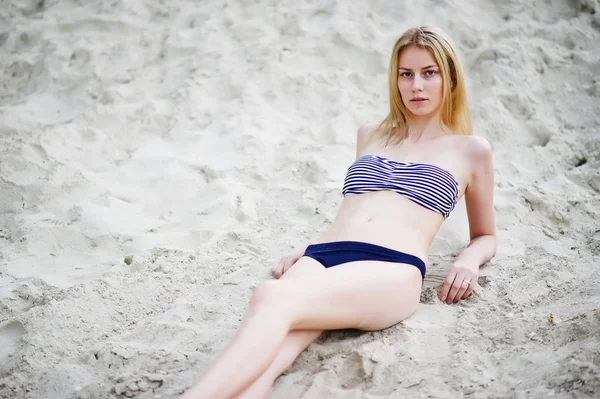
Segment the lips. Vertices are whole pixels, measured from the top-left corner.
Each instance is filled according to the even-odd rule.
[[[428,99],[418,97],[416,98],[415,98],[409,101],[414,102],[423,102],[427,100]]]

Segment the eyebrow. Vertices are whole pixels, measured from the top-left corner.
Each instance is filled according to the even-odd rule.
[[[424,67],[423,66],[422,70],[425,69],[427,69],[435,67],[437,68],[439,66],[435,65],[429,65]],[[403,67],[399,67],[399,69],[407,70],[410,71],[411,69]]]

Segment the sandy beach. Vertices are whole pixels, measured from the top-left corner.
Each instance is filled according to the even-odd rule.
[[[0,398],[174,398],[193,383],[228,342],[238,326],[252,292],[281,256],[319,236],[332,223],[342,198],[341,190],[346,169],[354,159],[357,127],[383,120],[387,111],[387,66],[394,40],[408,27],[427,24],[440,26],[454,39],[465,69],[475,133],[489,140],[494,150],[497,256],[482,268],[477,290],[470,299],[451,306],[439,301],[440,284],[456,255],[468,244],[468,227],[464,203],[446,220],[431,249],[420,310],[408,320],[381,332],[327,331],[299,357],[290,370],[276,381],[271,398],[600,398],[600,2],[596,0],[516,1],[274,1],[8,1],[0,2]]]

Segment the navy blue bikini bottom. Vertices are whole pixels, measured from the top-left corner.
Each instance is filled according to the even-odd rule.
[[[355,241],[336,241],[309,245],[303,256],[311,257],[327,268],[344,263],[356,261],[381,261],[401,263],[413,265],[418,268],[424,280],[426,267],[424,262],[419,257],[401,252],[385,247],[363,242]]]

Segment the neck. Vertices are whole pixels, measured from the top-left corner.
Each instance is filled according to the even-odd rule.
[[[439,116],[439,112],[433,115],[421,116],[414,116],[409,120],[408,139],[412,142],[431,139],[438,137],[444,133],[441,126],[441,122]]]

